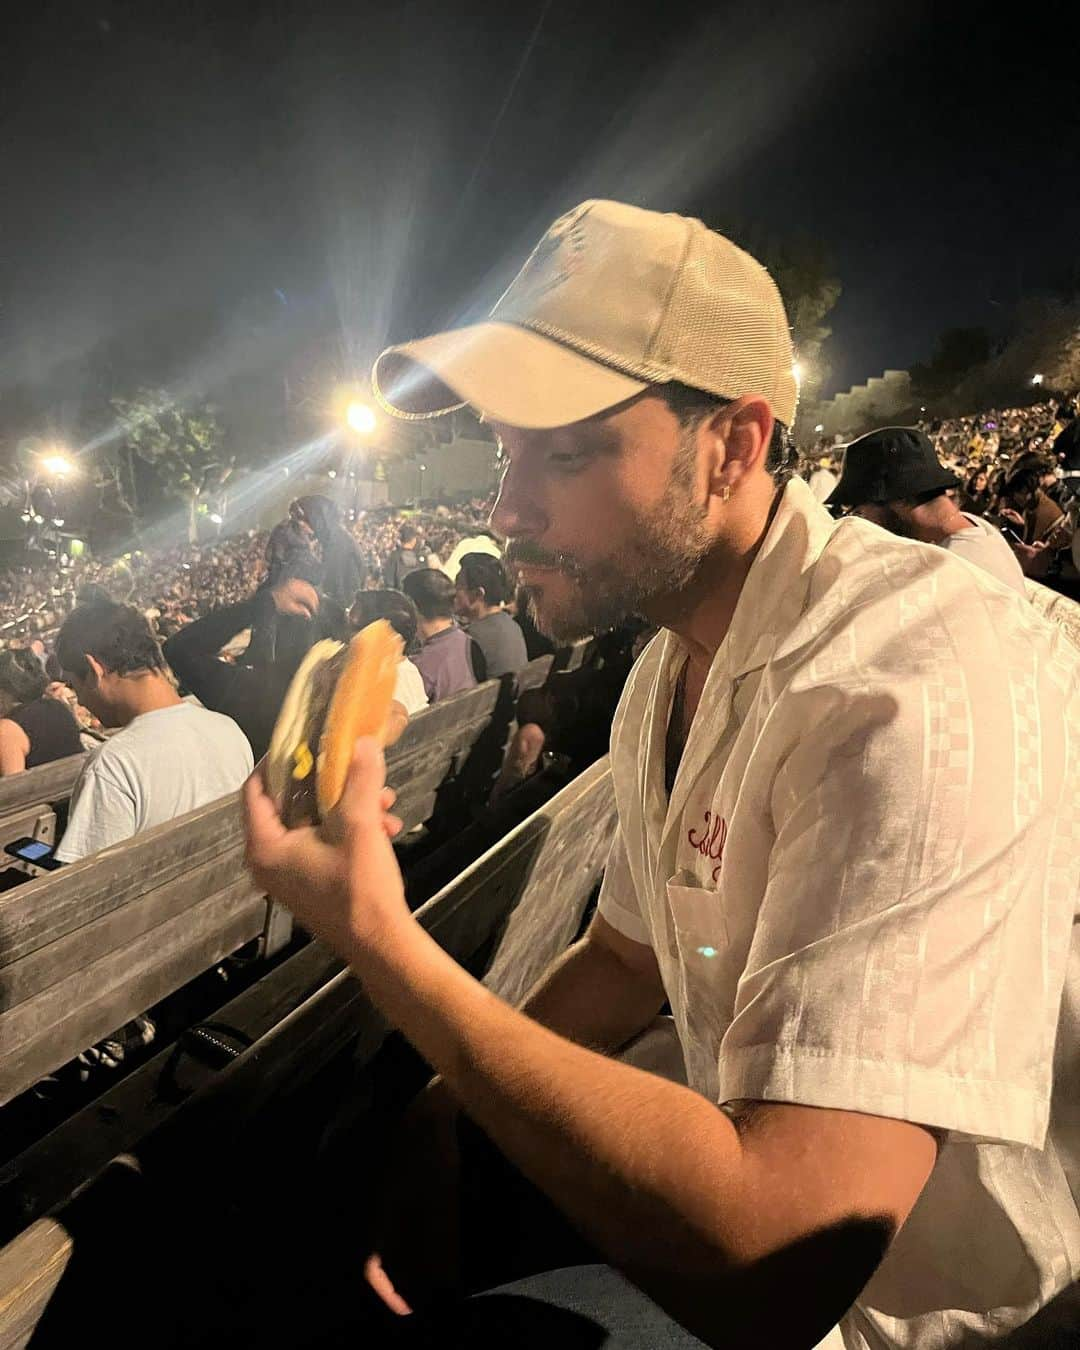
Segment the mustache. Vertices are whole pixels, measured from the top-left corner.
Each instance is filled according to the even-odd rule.
[[[529,540],[510,540],[505,551],[505,562],[512,567],[529,565],[563,571],[573,576],[582,576],[583,569],[578,561],[570,554],[564,551],[545,549]]]

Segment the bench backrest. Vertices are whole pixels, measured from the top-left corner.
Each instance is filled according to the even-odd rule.
[[[93,1324],[105,1338],[120,1333],[125,1300],[65,1302],[66,1289],[83,1285],[89,1273],[79,1260],[113,1270],[136,1245],[154,1242],[143,1226],[149,1212],[167,1229],[172,1223],[172,1206],[194,1204],[235,1177],[237,1149],[255,1120],[285,1089],[290,1096],[337,1053],[352,1046],[360,1064],[373,1059],[389,1031],[367,1002],[360,985],[314,942],[220,1011],[222,1022],[256,1037],[254,1045],[223,1071],[202,1070],[202,1083],[179,1107],[154,1090],[150,1075],[160,1074],[164,1053],[114,1089],[118,1101],[143,1093],[154,1127],[141,1138],[119,1135],[108,1121],[117,1113],[88,1108],[75,1139],[76,1121],[65,1127],[86,1158],[87,1132],[95,1130],[128,1159],[106,1168],[71,1200],[55,1205],[74,1186],[75,1177],[64,1178],[56,1140],[43,1140],[36,1176],[46,1195],[51,1184],[54,1218],[27,1204],[22,1207],[35,1220],[0,1250],[0,1350],[27,1345],[47,1313],[52,1334],[77,1321],[85,1332]],[[525,989],[575,934],[602,871],[616,814],[607,761],[600,761],[509,834],[418,911],[417,918],[457,960],[485,974],[486,983],[507,997]],[[172,1289],[184,1278],[175,1268],[159,1271]],[[163,1188],[148,1205],[147,1187]],[[35,1159],[27,1162],[33,1192]],[[266,1030],[267,1009],[277,1020]],[[78,1248],[69,1234],[79,1232]]]
[[[0,779],[0,849],[25,835],[51,842],[55,841],[57,821],[56,808],[68,799],[86,757],[79,754],[36,767],[27,771]]]
[[[268,955],[286,944],[291,934],[291,919],[256,893],[243,868],[240,816],[233,797],[204,807],[73,865],[0,895],[0,1106],[44,1076],[254,938],[266,936]],[[495,681],[439,703],[416,717],[388,755],[388,781],[399,793],[395,811],[408,829],[429,819],[441,785],[455,774],[488,726],[501,689]]]

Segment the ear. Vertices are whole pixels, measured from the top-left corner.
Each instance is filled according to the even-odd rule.
[[[725,486],[733,494],[748,476],[764,469],[774,424],[773,414],[765,399],[756,395],[745,395],[716,411],[701,429],[709,439],[710,459],[710,493],[722,496]]]
[[[105,669],[102,665],[95,657],[86,652],[85,659],[90,669],[90,674],[93,678],[94,685],[100,685],[106,673]]]

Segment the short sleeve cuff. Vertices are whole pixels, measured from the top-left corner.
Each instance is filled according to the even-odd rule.
[[[619,905],[607,896],[602,894],[597,907],[598,912],[611,927],[630,940],[646,946],[652,947],[651,936],[646,926],[638,914]]]
[[[1048,1124],[1049,1092],[993,1081],[954,1076],[921,1066],[839,1056],[820,1048],[750,1046],[720,1057],[718,1103],[741,1100],[780,1101],[904,1120],[961,1135],[966,1142],[1001,1142],[1043,1148]]]

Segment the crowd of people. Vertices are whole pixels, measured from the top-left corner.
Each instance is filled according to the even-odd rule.
[[[956,510],[947,513],[956,550],[981,535],[981,550],[989,549],[1002,561],[997,570],[1002,577],[1027,577],[1080,599],[1080,415],[1080,400],[1064,398],[1006,410],[991,410],[976,416],[919,422],[915,428],[940,471],[943,495]],[[864,436],[846,447],[817,444],[804,460],[803,472],[816,496],[838,510],[873,506],[889,508],[870,515],[895,533],[912,533],[912,521],[900,519],[905,507],[927,506],[910,495],[905,499],[841,502],[833,496],[855,445],[855,455],[864,454],[868,443]],[[913,536],[937,543],[945,536],[936,524],[919,534],[916,520]]]
[[[271,530],[153,555],[139,551],[110,564],[80,565],[67,580],[53,631],[32,629],[10,639],[0,654],[0,777],[88,749],[92,752],[74,789],[55,861],[69,864],[235,790],[266,751],[289,683],[311,645],[326,638],[343,642],[375,619],[387,620],[403,641],[386,744],[423,708],[491,679],[514,678],[531,659],[556,650],[532,623],[524,597],[516,591],[481,503],[455,515],[445,510],[422,516],[383,512],[350,524],[327,497],[310,495],[292,501],[287,516]],[[604,753],[606,732],[644,625],[636,623],[601,637],[581,667],[526,697],[505,770],[491,790],[493,803],[534,774],[556,753],[577,770]],[[22,884],[27,874],[17,867],[2,874],[6,885]],[[34,579],[27,573],[8,573],[11,585]]]

